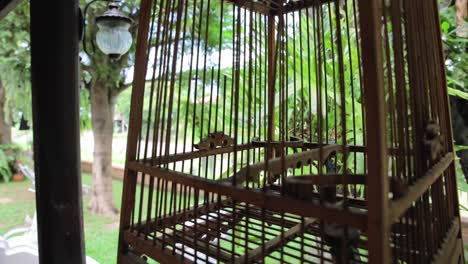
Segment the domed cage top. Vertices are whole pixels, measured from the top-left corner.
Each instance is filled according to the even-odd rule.
[[[141,4],[123,196],[119,246],[119,263],[140,262],[143,255],[163,263],[191,262],[204,263],[426,263],[430,262],[447,263],[461,262],[463,258],[452,140],[437,5],[435,0],[142,0]]]

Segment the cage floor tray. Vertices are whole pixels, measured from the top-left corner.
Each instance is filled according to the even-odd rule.
[[[264,261],[270,263],[274,262],[289,263],[317,263],[322,260],[326,263],[332,263],[335,256],[331,253],[336,251],[322,236],[324,229],[322,224],[314,218],[307,218],[287,213],[283,214],[241,203],[218,199],[219,200],[193,207],[183,212],[175,213],[152,222],[147,222],[135,227],[134,235],[142,237],[149,243],[153,244],[153,250],[163,252],[191,262],[202,263],[250,263]],[[364,240],[354,254],[355,263],[365,263],[367,259]]]

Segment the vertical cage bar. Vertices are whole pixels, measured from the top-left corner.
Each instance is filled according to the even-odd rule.
[[[381,1],[374,0],[359,1],[360,26],[363,74],[363,83],[366,125],[373,125],[372,129],[367,128],[366,133],[368,168],[366,180],[367,184],[368,218],[368,231],[369,263],[388,263],[390,259],[389,235],[390,231],[388,216],[389,205],[388,194],[387,165],[388,166],[386,139],[386,115],[383,78],[383,66],[381,30]]]
[[[443,96],[442,100],[444,105],[444,111],[440,114],[445,118],[441,118],[441,120],[445,120],[445,125],[440,124],[445,128],[448,133],[446,135],[447,138],[446,143],[448,144],[447,151],[452,152],[454,151],[453,134],[451,116],[449,104],[449,96],[447,90],[447,84],[444,59],[442,38],[441,34],[440,23],[440,18],[437,11],[438,9],[438,1],[432,0],[431,3],[431,7],[433,11],[433,17],[435,24],[437,28],[435,29],[437,40],[436,44],[438,53],[437,55],[439,59],[439,69],[442,73],[440,83]],[[453,209],[455,213],[454,217],[458,217],[458,225],[461,226],[461,220],[459,208],[457,181],[456,182],[455,165],[453,161],[448,170],[448,178],[449,184],[453,187],[451,196],[447,192],[448,200],[452,200],[451,204]],[[463,247],[463,243],[458,243],[457,247],[462,247],[461,254],[461,259],[464,260],[465,259]],[[458,232],[457,238],[461,238],[461,228]],[[456,241],[462,241],[460,239]]]
[[[138,34],[137,51],[135,59],[135,71],[131,101],[130,125],[128,132],[126,162],[135,161],[137,154],[137,147],[139,140],[139,135],[142,122],[141,116],[143,108],[144,93],[145,85],[145,78],[147,69],[148,45],[147,38],[149,31],[149,23],[151,16],[151,0],[141,0],[141,13],[140,13]],[[127,249],[123,237],[123,232],[130,226],[131,214],[135,201],[135,196],[137,173],[126,168],[124,173],[124,177],[120,226],[119,238],[118,263],[123,263],[123,255]]]

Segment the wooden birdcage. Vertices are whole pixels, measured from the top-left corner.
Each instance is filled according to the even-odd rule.
[[[436,0],[142,0],[141,4],[120,228],[119,263],[142,261],[142,255],[164,263],[190,262],[203,263],[429,263],[461,263],[463,256],[454,165],[454,156]]]

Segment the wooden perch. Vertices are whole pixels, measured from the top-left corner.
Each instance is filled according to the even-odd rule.
[[[319,186],[325,189],[335,189],[335,195],[336,193],[336,186],[340,184],[365,184],[365,175],[361,174],[357,174],[349,175],[344,176],[339,174],[329,174],[325,175],[319,175],[297,176],[287,177],[283,183],[284,193],[289,196],[295,198],[303,200],[310,200],[316,197],[316,191],[314,190],[314,186]]]
[[[304,146],[304,142],[302,138],[291,136],[289,141],[282,142],[278,141],[269,142],[263,141],[259,141],[261,140],[257,137],[252,139],[252,145],[255,147],[262,147],[271,146],[276,148],[281,146],[293,148],[299,148]]]
[[[339,145],[330,145],[324,146],[321,150],[321,152],[319,148],[298,153],[291,154],[283,157],[279,157],[271,159],[267,162],[261,162],[250,165],[245,167],[238,171],[235,177],[237,185],[246,181],[257,181],[260,173],[261,172],[266,170],[270,173],[274,175],[279,174],[290,168],[299,168],[303,166],[311,164],[315,160],[323,160],[327,159],[329,155],[335,152],[343,150],[343,146]],[[232,176],[224,181],[228,182],[232,182],[234,176]]]

